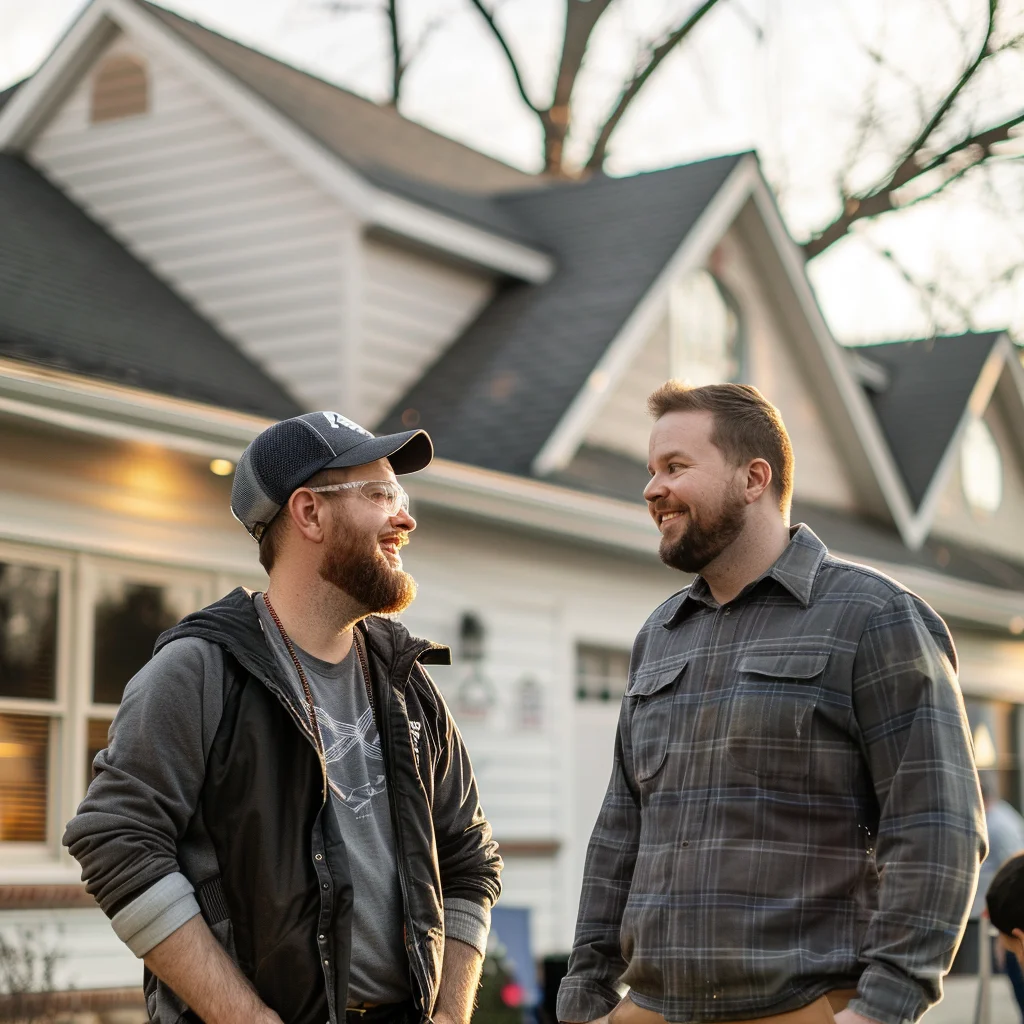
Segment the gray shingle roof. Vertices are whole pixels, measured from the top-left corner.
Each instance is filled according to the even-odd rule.
[[[864,346],[856,349],[887,370],[890,378],[889,385],[881,391],[866,390],[914,505],[919,506],[960,421],[982,368],[998,337],[998,332]]]
[[[0,355],[166,394],[275,418],[293,415],[301,411],[292,397],[40,174],[16,157],[0,156]]]
[[[601,176],[588,181],[498,197],[497,202],[554,255],[557,268],[553,278],[542,285],[508,284],[386,417],[381,429],[398,428],[404,410],[415,409],[421,426],[430,431],[440,457],[524,475],[604,352],[742,157],[730,156],[617,180]]]
[[[519,241],[529,241],[515,223],[487,198],[493,193],[545,185],[545,178],[523,172],[403,117],[393,108],[382,106],[221,35],[212,30],[144,0],[137,3],[378,186],[409,197]]]

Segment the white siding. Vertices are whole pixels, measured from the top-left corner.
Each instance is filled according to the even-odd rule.
[[[932,532],[937,537],[946,537],[1020,561],[1024,560],[1024,475],[1019,457],[1020,441],[1015,442],[1007,419],[1000,407],[1000,400],[997,396],[989,405],[984,418],[999,448],[1003,466],[1003,497],[999,509],[991,514],[979,512],[970,507],[964,496],[960,452],[955,453],[952,469],[936,508]]]
[[[310,183],[286,160],[240,124],[173,65],[122,35],[105,51],[130,53],[146,60],[150,77],[150,113],[91,126],[88,119],[91,76],[86,75],[29,148],[28,158],[290,390],[310,408],[336,407],[342,397],[342,355],[344,344],[343,253],[347,234],[355,231],[338,203]]]
[[[795,456],[794,497],[816,504],[847,509],[856,509],[856,495],[829,428],[830,411],[822,408],[787,339],[785,325],[779,322],[759,277],[734,231],[730,229],[720,246],[716,270],[743,310],[747,344],[745,381],[757,387],[780,411],[792,441]]]
[[[441,354],[493,295],[493,279],[368,237],[364,249],[364,283],[360,358],[361,412],[369,426],[375,424]]]
[[[646,465],[651,422],[646,410],[646,401],[651,392],[671,376],[670,344],[668,319],[666,315],[621,379],[614,387],[588,430],[584,443],[603,448],[640,460]]]

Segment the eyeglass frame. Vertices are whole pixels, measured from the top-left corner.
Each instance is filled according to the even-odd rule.
[[[388,518],[392,518],[400,513],[409,511],[410,499],[408,492],[396,481],[384,480],[361,480],[342,483],[316,486],[306,488],[314,493],[330,493],[359,488],[358,494],[388,514]],[[361,489],[366,486],[374,484],[382,484],[396,489],[401,503],[395,511],[391,511],[363,493]]]

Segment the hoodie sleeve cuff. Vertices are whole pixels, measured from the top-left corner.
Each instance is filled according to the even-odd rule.
[[[116,934],[138,958],[142,958],[157,945],[192,918],[201,912],[191,884],[179,871],[162,878],[113,916],[112,925]]]
[[[476,949],[481,955],[485,955],[490,925],[490,908],[467,900],[457,899],[446,899],[444,905],[445,936],[460,941]]]

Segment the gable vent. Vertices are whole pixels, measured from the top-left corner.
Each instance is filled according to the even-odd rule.
[[[149,107],[149,91],[147,70],[144,62],[134,57],[120,55],[107,58],[100,64],[93,78],[90,122],[94,124],[148,113]]]

